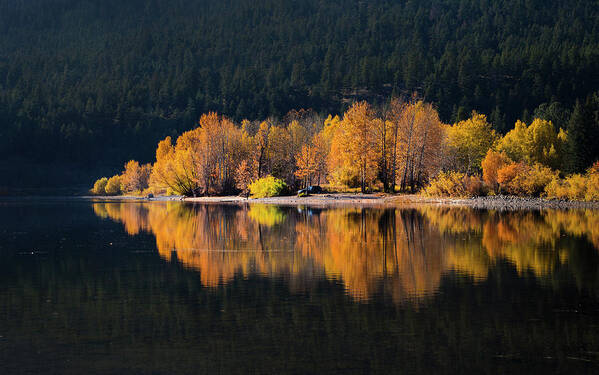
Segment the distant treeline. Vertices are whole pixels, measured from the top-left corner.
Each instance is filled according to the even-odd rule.
[[[362,192],[377,190],[388,192],[417,192],[424,188],[429,195],[466,196],[506,193],[515,195],[580,200],[599,200],[599,99],[599,94],[594,94],[584,103],[577,102],[571,114],[557,105],[542,106],[535,111],[535,119],[528,123],[518,120],[513,129],[503,136],[496,132],[486,116],[473,111],[468,119],[449,125],[442,123],[435,107],[413,96],[407,99],[392,98],[386,106],[376,107],[364,101],[354,103],[341,117],[329,115],[324,121],[312,110],[290,112],[283,121],[270,119],[260,122],[243,121],[239,124],[214,112],[202,115],[198,127],[184,133],[176,139],[169,136],[158,143],[154,164],[141,165],[131,159],[122,174],[98,180],[92,189],[95,194],[144,193],[162,194],[169,193],[191,196],[228,194],[241,192],[264,196],[281,194],[286,186],[293,189],[324,183],[343,189],[359,187]],[[554,122],[566,121],[566,128],[554,126]]]
[[[486,115],[498,133],[506,133],[518,118],[530,124],[535,109],[544,103],[560,102],[566,108],[572,108],[577,98],[583,102],[599,85],[599,9],[595,0],[565,1],[552,0],[486,1],[472,0],[372,1],[274,0],[176,1],[154,0],[0,0],[0,158],[17,163],[71,164],[87,170],[110,170],[129,158],[151,161],[153,144],[168,135],[174,137],[193,127],[200,114],[216,111],[235,121],[282,117],[291,109],[312,108],[319,114],[342,114],[353,101],[365,99],[377,105],[392,95],[396,96],[417,91],[421,97],[435,104],[442,122],[453,123],[466,119],[474,108]],[[554,121],[556,127],[566,128],[566,122]]]

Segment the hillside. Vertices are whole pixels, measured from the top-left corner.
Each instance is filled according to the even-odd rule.
[[[435,104],[443,121],[452,122],[463,118],[475,109],[488,115],[495,128],[505,134],[519,117],[527,121],[541,103],[558,102],[571,109],[576,99],[582,100],[599,88],[599,10],[596,0],[565,1],[561,0],[430,0],[408,1],[374,0],[228,0],[218,1],[196,0],[0,0],[0,161],[0,169],[10,173],[15,166],[51,165],[44,183],[60,185],[62,179],[90,178],[85,171],[116,171],[126,159],[152,160],[156,142],[167,135],[176,135],[195,126],[200,114],[215,110],[236,120],[284,116],[290,109],[311,108],[320,113],[342,113],[354,99],[379,100],[416,91],[427,101]],[[40,184],[26,173],[3,184]],[[57,173],[67,165],[70,172]]]

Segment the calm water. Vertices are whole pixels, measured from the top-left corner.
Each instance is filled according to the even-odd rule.
[[[254,205],[246,206],[196,205],[177,202],[113,203],[67,200],[9,201],[0,201],[0,374],[80,374],[315,373],[598,373],[599,365],[599,211],[535,211],[503,212],[425,207],[413,209],[335,208],[324,209]]]

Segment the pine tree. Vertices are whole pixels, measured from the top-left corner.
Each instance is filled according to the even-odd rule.
[[[577,101],[569,121],[568,126],[567,165],[566,170],[570,173],[579,173],[583,172],[585,168],[589,166],[592,160],[592,143],[597,141],[591,138],[591,121],[587,106]]]

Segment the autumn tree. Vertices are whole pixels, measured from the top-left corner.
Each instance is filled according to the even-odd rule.
[[[125,164],[125,168],[121,175],[121,181],[122,191],[127,192],[142,191],[148,187],[152,167],[151,164],[140,165],[136,160],[131,160]]]
[[[274,126],[270,128],[268,139],[268,148],[267,155],[270,172],[274,177],[281,178],[289,185],[294,185],[295,181],[294,171],[295,169],[295,158],[296,152],[292,142],[292,137],[288,129],[282,126]]]
[[[241,150],[241,131],[228,119],[213,112],[201,116],[199,123],[198,134],[198,138],[193,146],[197,159],[199,163],[198,168],[199,184],[203,189],[205,194],[219,194],[231,188],[235,185],[234,178],[235,173],[240,161]]]
[[[302,182],[303,187],[307,187],[311,183],[311,179],[316,170],[315,148],[312,146],[304,144],[301,149],[301,150],[296,156],[296,161],[297,169],[295,174]]]
[[[121,187],[120,176],[116,175],[107,180],[105,191],[107,195],[117,195],[121,193],[122,191]]]
[[[159,142],[156,152],[156,161],[153,167],[150,179],[151,186],[156,189],[170,190],[177,194],[188,196],[196,196],[199,192],[198,176],[197,169],[198,163],[195,151],[193,138],[196,138],[196,132],[192,131],[188,131],[179,136],[175,145],[172,144],[171,137],[167,137],[163,140]]]
[[[95,181],[93,188],[91,190],[92,194],[97,195],[102,195],[106,194],[106,193],[105,189],[109,178],[103,177]]]
[[[442,143],[445,136],[445,128],[439,119],[437,111],[430,104],[419,101],[404,103],[396,100],[392,102],[388,116],[389,120],[386,124],[388,128],[386,140],[389,144],[388,151],[389,156],[392,160],[389,169],[394,184],[399,183],[402,191],[414,191],[423,185],[426,179],[437,171],[440,160],[440,152]]]
[[[562,167],[565,148],[566,148],[567,136],[563,129],[556,130],[551,122],[536,118],[528,127],[523,121],[517,121],[514,128],[507,133],[499,142],[497,149],[503,152],[514,161],[522,161],[529,164],[538,163],[557,169]]]
[[[315,180],[319,186],[326,176],[327,168],[327,160],[329,152],[330,145],[327,141],[323,136],[322,132],[314,134],[312,141],[312,145],[314,153],[314,168]]]
[[[498,171],[506,165],[512,163],[512,160],[504,153],[497,152],[490,149],[481,163],[483,174],[483,179],[486,185],[493,191],[498,192],[500,186],[498,180]]]
[[[257,133],[254,138],[255,139],[254,146],[255,147],[253,155],[254,162],[256,165],[258,175],[258,179],[262,177],[264,173],[265,165],[267,158],[267,154],[269,138],[268,137],[270,129],[270,125],[266,122],[262,122]]]
[[[481,163],[490,148],[494,145],[498,138],[497,134],[488,121],[485,115],[473,112],[471,117],[467,120],[461,121],[448,128],[447,134],[448,136],[447,143],[451,167],[469,174],[477,172],[481,169]]]
[[[334,136],[341,123],[341,120],[339,116],[335,116],[329,115],[324,121],[324,126],[320,133],[322,138],[329,146],[329,148]]]
[[[253,164],[247,160],[242,160],[237,169],[235,174],[235,178],[236,186],[246,198],[249,196],[249,185],[257,178],[255,170]]]
[[[387,167],[389,178],[385,187],[385,190],[394,192],[397,178],[398,164],[398,150],[400,131],[400,121],[406,108],[406,102],[397,98],[393,98],[390,103],[388,112],[387,110],[385,125],[387,126],[385,133],[385,142],[388,146],[386,148],[390,153],[385,161],[388,162]]]
[[[370,105],[366,102],[358,102],[353,105],[344,115],[343,119],[335,134],[332,141],[331,152],[332,158],[331,163],[338,177],[346,181],[356,176],[362,192],[365,192],[367,187],[375,180],[377,173],[377,162],[378,158],[377,147],[377,137],[374,119]]]

